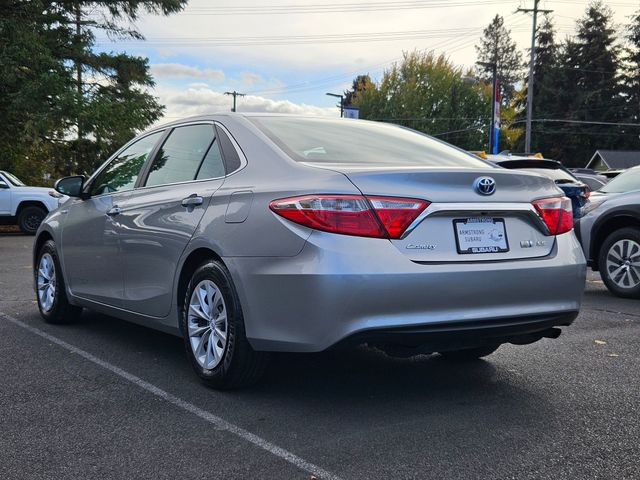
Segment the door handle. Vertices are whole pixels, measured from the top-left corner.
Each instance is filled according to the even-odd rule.
[[[183,199],[181,203],[183,207],[191,207],[198,206],[203,204],[203,197],[201,197],[196,194],[193,194]]]
[[[122,211],[122,209],[117,206],[114,206],[106,212],[106,215],[111,216],[115,216],[121,213]]]

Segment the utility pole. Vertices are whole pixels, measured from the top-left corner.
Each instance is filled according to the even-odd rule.
[[[491,122],[489,132],[489,151],[492,155],[498,153],[499,138],[500,122],[500,99],[499,84],[497,74],[497,64],[494,62],[475,62],[479,65],[491,68],[492,74],[492,104]]]
[[[534,76],[535,48],[537,21],[537,13],[549,13],[553,10],[545,10],[537,8],[540,0],[534,0],[534,9],[528,9],[518,8],[517,12],[533,13],[533,19],[529,70],[529,74],[527,92],[527,113],[526,122],[525,145],[525,153],[531,153],[531,130],[532,118],[533,98]]]
[[[340,105],[339,103],[340,109],[340,116],[342,119],[344,112],[344,96],[340,94],[328,93],[325,94],[328,96],[330,96],[335,97],[340,99]]]
[[[236,112],[236,97],[242,97],[246,95],[244,93],[240,93],[234,90],[235,91],[229,92],[224,92],[225,95],[232,95],[233,97],[233,106],[231,110],[232,112]]]

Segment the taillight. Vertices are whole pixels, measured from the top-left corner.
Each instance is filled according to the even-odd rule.
[[[532,202],[536,210],[548,228],[550,235],[556,235],[568,232],[573,228],[573,220],[571,200],[566,197],[556,197],[543,199]]]
[[[269,208],[277,214],[293,222],[318,230],[341,234],[379,238],[399,238],[406,229],[430,203],[424,200],[390,197],[350,195],[308,195],[276,200],[270,203]]]

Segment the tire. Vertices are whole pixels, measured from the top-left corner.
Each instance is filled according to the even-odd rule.
[[[473,361],[489,355],[495,352],[501,345],[496,346],[490,346],[467,349],[459,350],[447,351],[439,352],[441,356],[448,360],[461,362],[468,361]]]
[[[640,298],[640,229],[632,227],[626,227],[612,232],[603,243],[598,254],[598,264],[601,277],[609,291],[617,296],[627,298]]]
[[[42,247],[38,253],[34,271],[37,302],[40,313],[45,322],[55,324],[71,323],[79,319],[83,308],[69,304],[67,297],[64,282],[55,243],[49,239]]]
[[[247,340],[240,301],[228,270],[221,262],[212,261],[202,265],[194,272],[188,285],[184,302],[180,315],[180,325],[187,354],[195,372],[206,385],[221,390],[231,389],[251,385],[259,379],[266,368],[269,357],[268,353],[254,351]]]
[[[46,216],[47,212],[44,208],[36,206],[28,206],[21,210],[20,214],[18,216],[18,226],[23,233],[29,235],[34,235],[37,231],[39,226]]]

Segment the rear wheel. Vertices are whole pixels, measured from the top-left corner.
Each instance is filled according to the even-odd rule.
[[[249,385],[257,381],[264,371],[268,360],[268,353],[254,351],[246,338],[244,323],[240,302],[229,273],[223,264],[213,261],[200,266],[194,273],[188,286],[180,320],[187,354],[196,373],[206,385],[219,389],[230,389]]]
[[[439,352],[445,359],[455,361],[472,361],[489,355],[493,353],[498,349],[500,345],[495,346],[490,346],[467,349],[459,350],[447,351]]]
[[[34,235],[47,214],[46,210],[44,208],[36,206],[28,206],[21,210],[18,216],[18,226],[23,233],[30,235]]]
[[[640,228],[627,227],[615,231],[606,238],[600,250],[598,262],[601,278],[609,290],[616,296],[631,298],[640,298]]]
[[[55,243],[49,239],[42,247],[39,252],[34,272],[35,278],[38,308],[42,317],[46,322],[58,324],[72,322],[78,319],[83,308],[69,304],[66,294],[65,285],[56,249]]]

